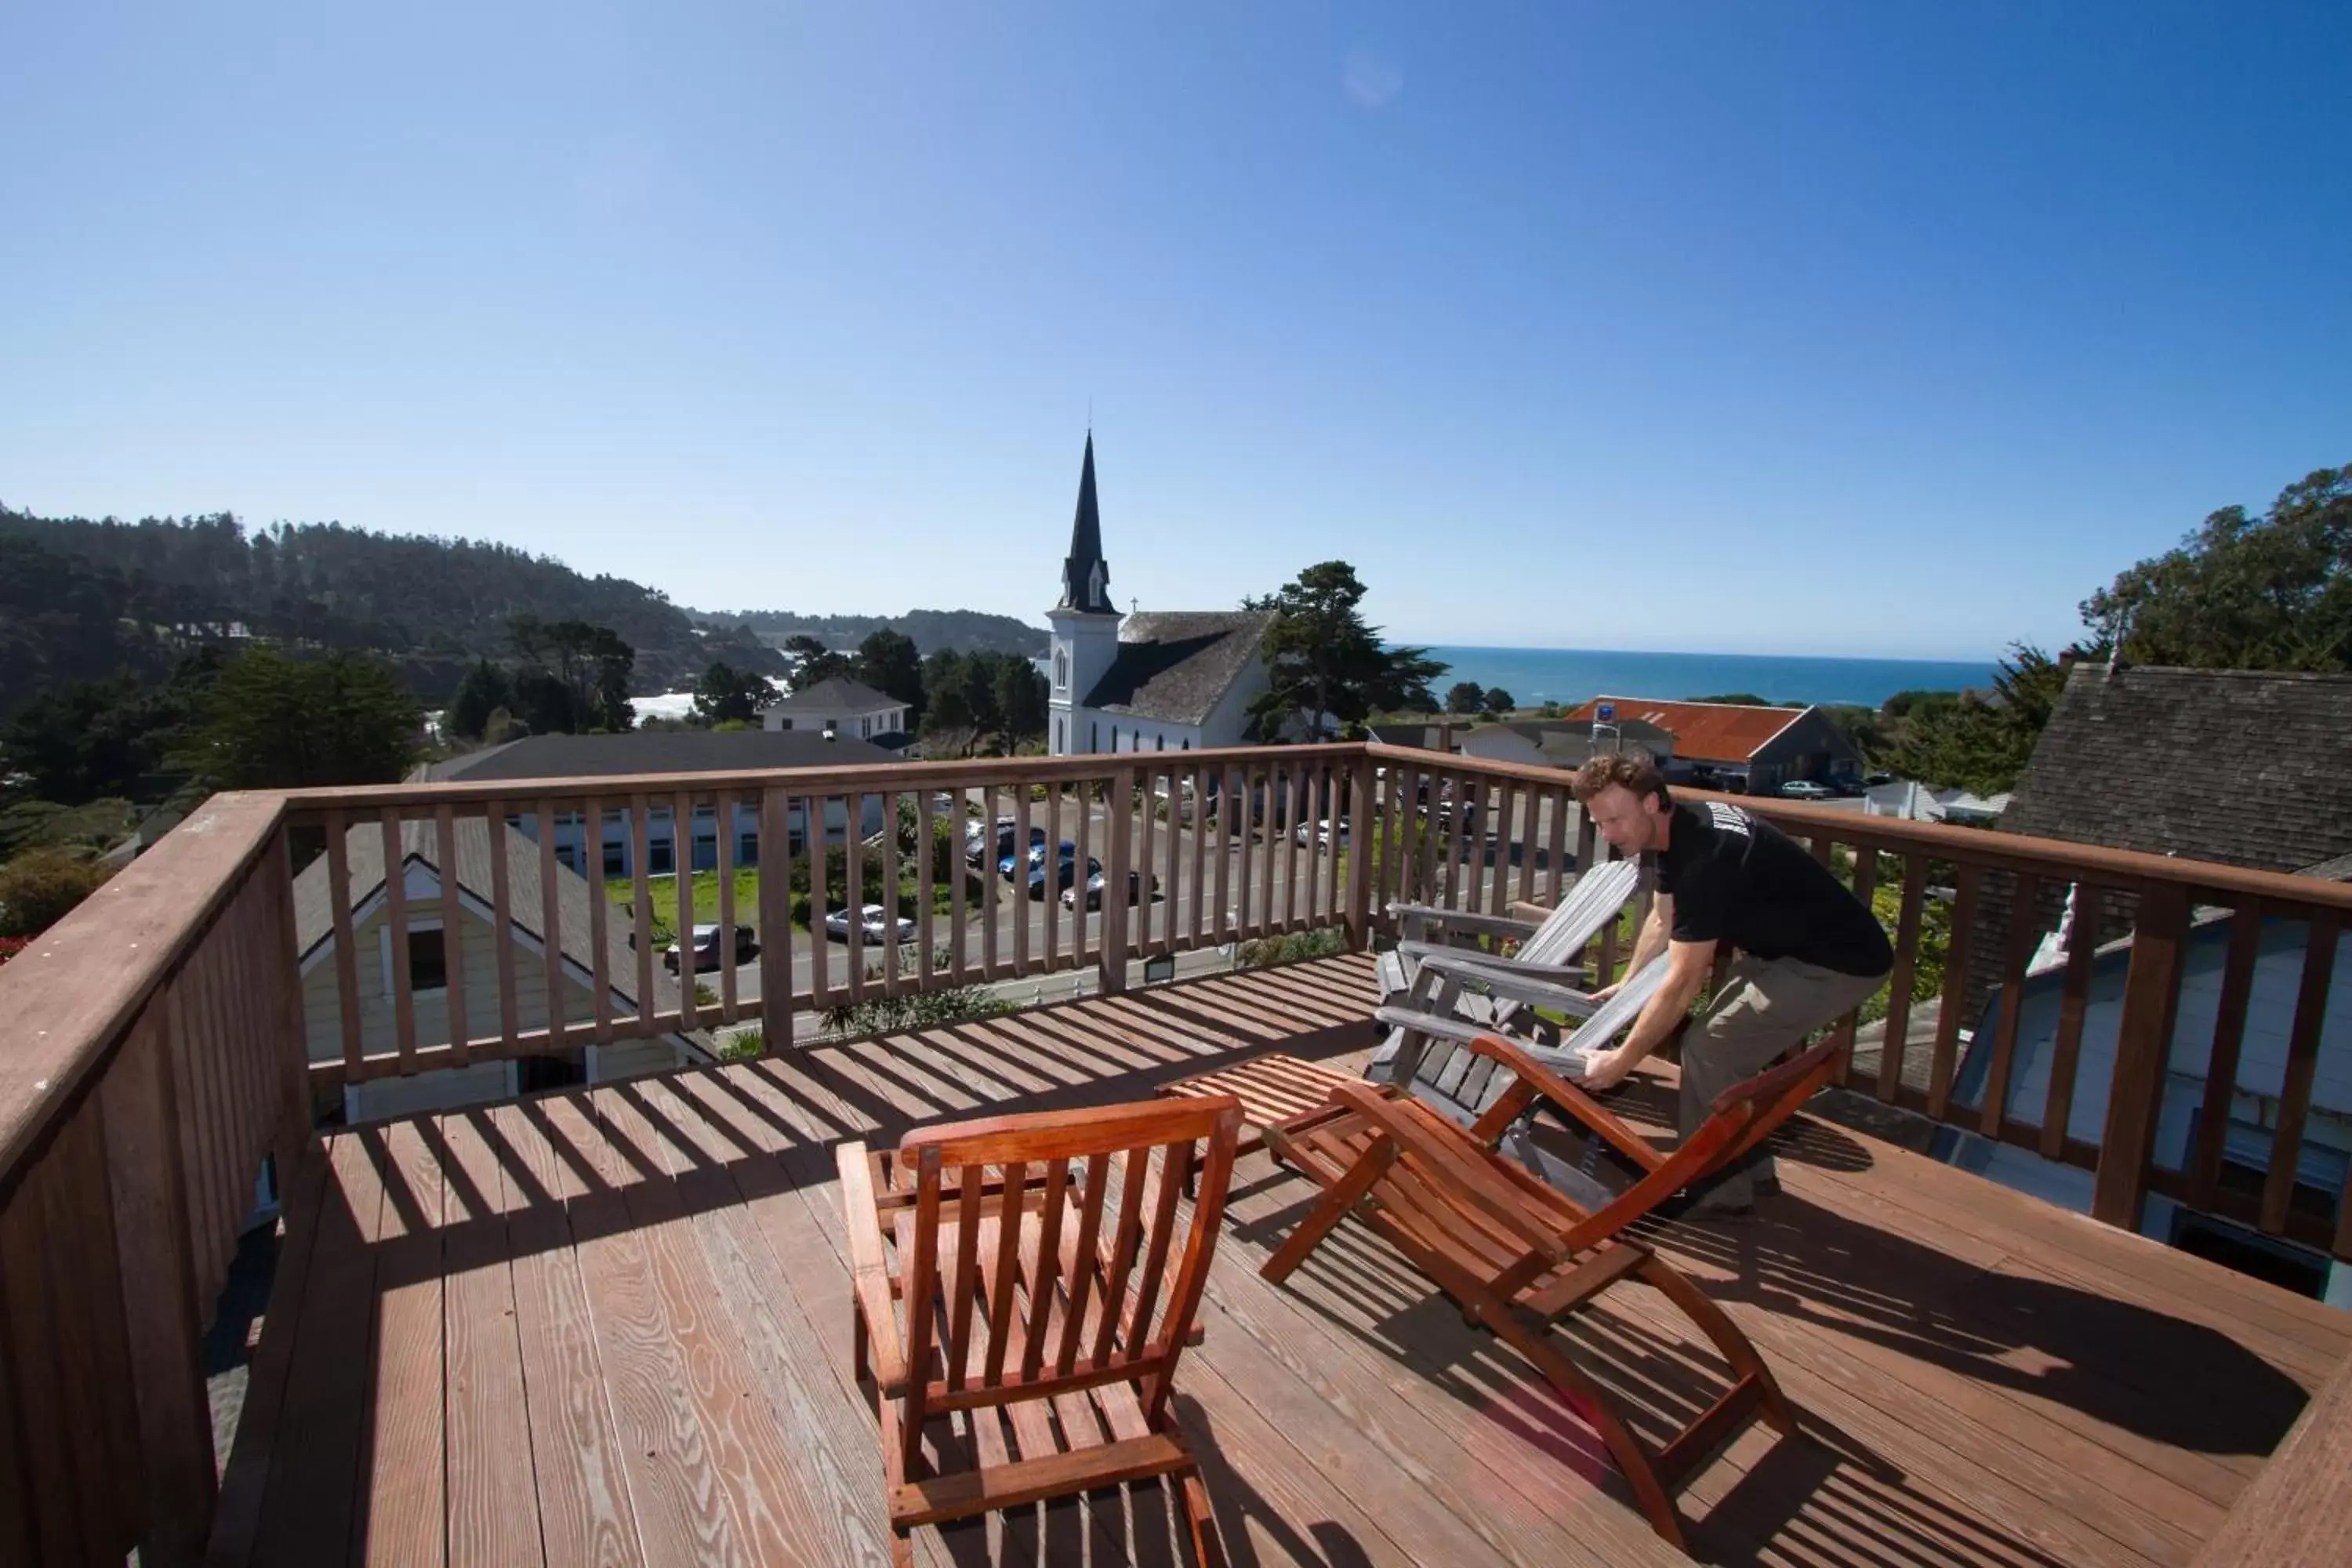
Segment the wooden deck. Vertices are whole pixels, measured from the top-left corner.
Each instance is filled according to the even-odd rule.
[[[1002,1105],[1134,1099],[1210,1061],[1267,1048],[1342,1058],[1369,1045],[1370,960],[1357,957],[1037,1011],[1008,1019],[333,1135],[292,1185],[277,1281],[223,1495],[215,1554],[226,1562],[851,1563],[885,1561],[880,1455],[872,1415],[849,1381],[849,1298],[830,1144]],[[1782,1194],[1748,1224],[1661,1226],[1654,1237],[1738,1317],[1805,1415],[1805,1440],[1748,1432],[1685,1494],[1697,1556],[1721,1563],[2186,1563],[2352,1342],[2352,1318],[1813,1120],[1785,1142]],[[1280,1290],[1255,1273],[1310,1194],[1257,1154],[1241,1165],[1198,1350],[1184,1362],[1179,1394],[1236,1563],[1661,1563],[1681,1562],[1641,1524],[1591,1435],[1507,1352],[1464,1321],[1361,1226],[1347,1226]],[[1181,1562],[1158,1489],[918,1535],[930,1563]],[[1645,1291],[1627,1288],[1576,1324],[1576,1352],[1658,1423],[1710,1399],[1722,1370]]]

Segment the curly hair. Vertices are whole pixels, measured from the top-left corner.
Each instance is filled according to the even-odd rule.
[[[1577,770],[1570,789],[1579,804],[1588,803],[1601,791],[1612,785],[1625,787],[1638,797],[1654,795],[1663,810],[1673,805],[1665,781],[1647,752],[1594,755]]]

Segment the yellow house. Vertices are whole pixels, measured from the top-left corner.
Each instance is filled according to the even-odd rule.
[[[407,965],[420,1047],[448,1041],[446,966],[462,961],[468,1034],[478,1037],[498,1027],[498,943],[515,947],[517,1028],[543,1029],[548,1012],[541,956],[542,885],[538,845],[502,826],[510,919],[500,932],[494,913],[490,832],[481,819],[459,819],[455,826],[461,926],[454,942],[444,928],[436,829],[431,821],[404,824],[401,867],[409,929],[405,953],[395,953],[389,923],[382,829],[373,822],[349,829],[346,841],[350,902],[362,1051],[371,1054],[394,1050],[394,963]],[[541,1089],[607,1081],[714,1059],[714,1044],[699,1031],[625,1038],[568,1053],[485,1062],[346,1087],[345,1119],[353,1123],[495,1100]],[[308,1050],[311,1061],[334,1061],[341,1053],[341,1018],[335,973],[335,932],[327,858],[322,852],[295,879],[293,896]],[[562,945],[562,1004],[566,1023],[594,1018],[590,883],[560,864],[555,869]],[[636,962],[621,920],[608,931],[607,973],[613,1016],[624,1019],[636,1016]],[[677,1011],[676,981],[656,966],[653,1010]]]

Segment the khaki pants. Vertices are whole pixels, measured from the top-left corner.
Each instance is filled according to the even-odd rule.
[[[1713,1100],[1727,1089],[1759,1072],[1800,1045],[1809,1034],[1854,1007],[1886,984],[1887,975],[1854,976],[1788,958],[1764,960],[1742,953],[1733,963],[1706,1014],[1685,1033],[1682,1053],[1679,1122],[1685,1140],[1707,1119]],[[1774,1177],[1771,1156],[1760,1147],[1719,1178],[1707,1191],[1706,1203],[1737,1205],[1752,1202],[1755,1179]]]

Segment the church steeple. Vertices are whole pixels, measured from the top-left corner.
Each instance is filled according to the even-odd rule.
[[[1118,614],[1108,595],[1108,571],[1102,553],[1091,432],[1087,432],[1070,549],[1065,563],[1062,596],[1056,609],[1087,614]]]

